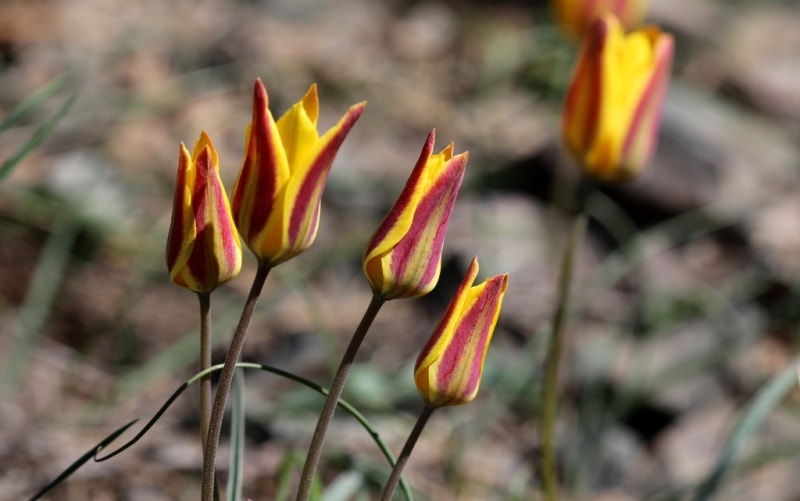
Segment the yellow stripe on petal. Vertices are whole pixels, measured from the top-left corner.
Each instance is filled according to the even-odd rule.
[[[310,166],[309,159],[314,157],[319,149],[319,135],[316,127],[318,110],[316,86],[312,86],[304,98],[293,106],[282,116],[277,120],[277,127],[291,173],[290,177],[303,176]]]

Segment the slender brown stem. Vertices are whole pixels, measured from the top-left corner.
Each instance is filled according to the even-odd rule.
[[[254,280],[238,324],[234,332],[233,338],[225,359],[214,401],[204,455],[202,478],[202,501],[212,501],[214,494],[214,486],[216,455],[220,437],[224,411],[237,362],[242,350],[246,334],[258,300],[271,267],[265,264],[259,264]]]
[[[421,412],[414,427],[411,432],[397,460],[381,496],[380,501],[390,501],[393,496],[405,465],[422,431],[435,408],[428,405],[426,405]]]
[[[202,293],[198,293],[200,313],[200,371],[208,369],[211,365],[211,338],[210,293]],[[204,451],[207,438],[211,413],[212,398],[211,391],[211,379],[210,375],[206,375],[200,381],[200,422],[201,444]]]
[[[568,244],[563,257],[558,286],[558,302],[552,322],[552,330],[545,365],[545,376],[543,382],[543,404],[540,425],[542,465],[542,483],[546,501],[556,501],[558,497],[558,484],[555,448],[555,424],[557,412],[557,398],[559,365],[564,343],[564,325],[569,307],[570,289],[572,280],[574,257],[585,230],[587,221],[585,213],[580,212],[576,217]]]
[[[201,337],[200,348],[200,370],[203,371],[211,367],[212,323],[210,312],[210,293],[198,293],[199,304],[200,308],[200,333]],[[201,377],[200,384],[200,423],[201,445],[203,451],[205,451],[205,444],[208,436],[209,424],[211,416],[212,396],[211,374]],[[219,501],[220,497],[220,488],[214,490],[214,501]]]
[[[307,501],[310,495],[312,482],[319,463],[329,427],[353,362],[363,340],[378,312],[386,300],[375,293],[352,337],[338,368],[319,417],[306,458],[299,485],[297,497],[297,501]]]

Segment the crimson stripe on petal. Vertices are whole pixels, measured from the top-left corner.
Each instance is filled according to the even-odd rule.
[[[414,194],[418,190],[418,186],[421,181],[421,176],[432,154],[435,140],[435,130],[431,130],[427,138],[417,162],[399,197],[376,231],[371,240],[371,246],[365,251],[365,255],[369,254],[373,248],[382,242],[391,229],[395,227],[400,217],[410,204]]]
[[[313,166],[303,180],[291,210],[290,221],[288,231],[289,241],[295,244],[300,236],[299,234],[308,211],[314,203],[318,205],[327,180],[327,175],[338,151],[345,138],[364,110],[365,104],[354,105],[349,111],[343,123],[335,125],[340,128],[323,148],[314,160]],[[312,216],[311,224],[315,224],[317,218]],[[313,209],[318,212],[318,206]]]
[[[403,238],[392,251],[391,264],[394,276],[401,277],[405,276],[410,265],[416,267],[419,263],[419,253],[429,249],[420,249],[420,242],[427,232],[431,231],[431,225],[436,224],[435,235],[429,245],[430,254],[426,258],[423,271],[413,269],[412,273],[420,275],[413,282],[422,286],[429,284],[435,276],[439,266],[442,251],[451,212],[464,176],[464,156],[450,161],[445,168],[446,172],[437,179],[434,185],[421,199],[414,214],[412,224]]]

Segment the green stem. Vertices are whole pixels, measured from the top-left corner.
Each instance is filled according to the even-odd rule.
[[[380,501],[390,501],[393,496],[405,465],[422,431],[435,408],[428,405],[426,405],[421,412],[414,427],[411,432],[396,462],[389,478],[384,488]]]
[[[556,501],[558,497],[558,484],[555,448],[555,426],[557,411],[557,402],[558,380],[560,359],[564,344],[564,325],[569,308],[570,290],[572,279],[574,258],[577,250],[586,228],[587,220],[585,213],[581,211],[576,217],[567,247],[563,257],[558,286],[558,302],[552,322],[552,330],[545,365],[545,374],[543,382],[543,395],[542,412],[540,425],[542,464],[542,483],[546,501]]]
[[[363,340],[378,312],[386,300],[375,293],[352,337],[338,368],[319,417],[306,458],[299,485],[297,497],[297,501],[307,501],[310,495],[313,479],[319,463],[330,423],[332,419],[349,373],[357,353]]]
[[[212,501],[214,494],[214,483],[216,459],[216,454],[220,438],[223,416],[235,369],[242,350],[246,334],[258,300],[271,267],[265,264],[259,264],[254,280],[238,324],[234,332],[233,338],[225,359],[214,401],[204,455],[202,475],[202,501]]]

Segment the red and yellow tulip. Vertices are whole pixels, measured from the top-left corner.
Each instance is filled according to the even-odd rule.
[[[418,357],[415,367],[415,381],[420,394],[428,405],[434,408],[468,403],[474,399],[479,389],[486,354],[497,323],[508,281],[508,274],[494,276],[477,285],[472,285],[478,274],[478,260],[474,258],[444,316]]]
[[[551,5],[559,26],[569,35],[578,38],[585,36],[594,22],[607,14],[614,14],[627,31],[635,27],[643,20],[647,10],[647,0],[551,0]]]
[[[316,86],[312,85],[304,97],[275,122],[269,109],[267,92],[261,80],[255,82],[252,122],[247,130],[245,157],[233,191],[232,204],[235,221],[243,239],[262,264],[274,266],[294,257],[311,246],[317,234],[322,194],[334,159],[343,141],[362,113],[366,104],[362,102],[351,107],[336,125],[320,136],[317,129],[319,106]]]
[[[661,114],[669,82],[673,48],[673,37],[652,26],[627,34],[613,15],[607,15],[593,24],[591,31],[585,39],[567,94],[563,117],[562,131],[567,148],[588,175],[601,181],[626,181],[638,175],[648,163],[656,144]]]
[[[401,194],[372,237],[365,250],[363,257],[363,269],[374,292],[385,299],[407,298],[426,294],[434,288],[439,278],[443,245],[452,208],[462,182],[468,157],[467,151],[454,156],[454,147],[452,143],[437,154],[433,153],[435,134],[432,130],[428,137],[417,162]]]
[[[171,223],[166,250],[166,263],[173,283],[199,293],[207,293],[236,276],[240,272],[242,258],[240,240],[233,221],[229,202],[220,178],[218,155],[207,133],[203,130],[191,155],[182,142],[180,146],[179,162]]]

